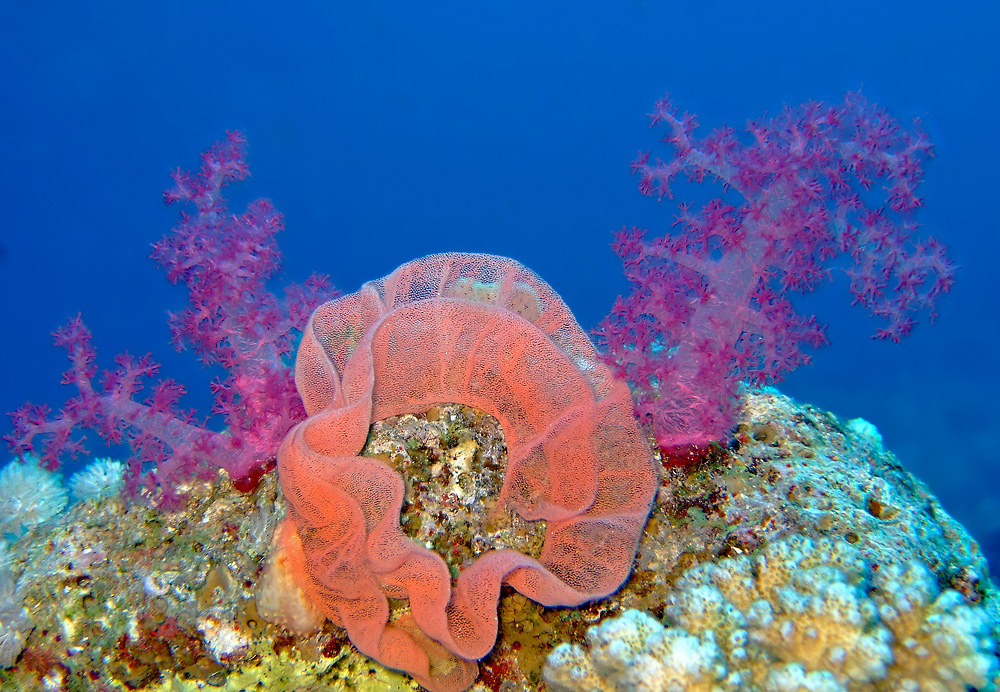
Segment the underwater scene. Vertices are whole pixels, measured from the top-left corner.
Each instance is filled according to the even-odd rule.
[[[0,225],[0,304],[9,330],[0,351],[0,689],[21,692],[314,692],[351,690],[457,692],[983,692],[1000,688],[1000,593],[990,567],[1000,564],[1000,476],[995,259],[1000,253],[994,184],[999,73],[994,34],[1000,11],[994,3],[725,1],[264,3],[66,4],[12,0],[0,5],[0,171],[5,213]]]

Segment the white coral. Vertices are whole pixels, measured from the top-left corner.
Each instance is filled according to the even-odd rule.
[[[33,626],[27,610],[23,607],[21,590],[16,586],[11,566],[12,561],[8,546],[0,541],[0,667],[8,668],[13,666],[24,647],[27,634]]]
[[[67,504],[68,495],[59,475],[41,468],[35,458],[27,457],[22,461],[12,461],[0,471],[0,536],[11,534],[19,536],[27,529],[50,519],[61,512]]]
[[[100,500],[118,495],[121,491],[125,468],[123,463],[109,458],[97,458],[81,471],[74,474],[70,479],[69,483],[74,497],[81,501],[92,500]]]
[[[575,644],[562,643],[548,655],[543,676],[550,688],[556,692],[574,692],[578,691],[595,692],[609,692],[611,689],[606,681],[595,669],[591,658],[583,648]],[[631,613],[640,611],[626,611]]]
[[[543,674],[550,687],[559,692],[574,690],[621,690],[625,692],[708,692],[727,672],[719,649],[711,633],[699,638],[677,628],[665,628],[648,614],[630,609],[619,617],[606,620],[587,631],[589,654],[576,645],[561,645],[550,655]]]
[[[774,668],[769,672],[763,686],[764,692],[848,692],[848,688],[837,680],[835,676],[827,671],[817,671],[807,672],[801,664],[796,663]]]

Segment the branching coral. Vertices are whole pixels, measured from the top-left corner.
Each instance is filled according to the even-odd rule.
[[[891,115],[854,92],[840,104],[807,103],[798,108],[785,108],[775,117],[748,123],[743,135],[726,126],[698,139],[694,114],[679,113],[669,97],[657,101],[650,119],[665,128],[666,160],[642,154],[632,163],[642,193],[660,199],[672,197],[671,182],[682,174],[695,183],[719,182],[728,194],[697,209],[690,203],[679,203],[672,231],[652,240],[644,230],[623,228],[613,243],[633,292],[618,300],[598,330],[614,368],[633,385],[637,417],[650,425],[659,447],[679,461],[687,451],[727,437],[736,411],[736,395],[743,380],[759,385],[776,382],[809,359],[809,351],[827,342],[817,319],[798,314],[788,296],[814,290],[829,278],[831,261],[839,255],[848,258],[852,300],[886,323],[875,336],[898,341],[910,332],[922,311],[934,319],[936,302],[951,286],[954,268],[941,245],[934,238],[919,239],[915,234],[922,166],[932,148],[918,123],[908,132]]]
[[[283,217],[268,200],[256,200],[239,216],[228,211],[222,188],[249,175],[244,137],[234,131],[203,155],[199,173],[173,172],[175,185],[163,194],[168,203],[191,203],[196,212],[182,215],[174,231],[155,244],[152,256],[165,270],[170,281],[187,287],[190,304],[169,318],[176,349],[191,348],[205,365],[222,365],[227,375],[213,384],[214,414],[220,414],[227,426],[225,432],[212,430],[191,411],[178,407],[186,387],[172,379],[161,379],[140,396],[161,367],[148,355],[136,359],[125,352],[114,358],[115,366],[98,378],[97,354],[91,333],[79,315],[53,334],[56,345],[66,349],[71,363],[62,380],[79,391],[55,414],[48,406],[28,404],[11,414],[13,431],[4,438],[15,454],[37,453],[44,468],[55,470],[67,459],[85,453],[83,429],[93,430],[110,445],[128,444],[132,452],[125,460],[124,489],[128,498],[142,494],[163,510],[178,510],[192,479],[214,478],[219,467],[226,470],[240,491],[250,492],[272,466],[278,445],[290,427],[305,416],[288,365],[295,348],[297,335],[313,307],[335,294],[325,276],[313,275],[302,285],[288,285],[281,297],[271,292],[268,280],[279,272],[282,263],[275,236],[284,228]]]

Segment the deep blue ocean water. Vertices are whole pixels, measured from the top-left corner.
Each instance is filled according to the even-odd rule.
[[[936,146],[925,173],[923,229],[946,243],[960,268],[954,289],[941,303],[939,319],[898,346],[871,340],[876,324],[850,303],[843,277],[796,304],[829,324],[830,344],[780,386],[783,391],[845,417],[863,417],[876,424],[905,465],[922,477],[1000,565],[1000,475],[996,297],[1000,234],[996,211],[999,81],[995,28],[1000,12],[995,2],[749,2],[625,0],[621,2],[260,2],[80,3],[8,0],[0,5],[0,286],[5,333],[0,342],[0,411],[11,411],[27,400],[56,406],[73,392],[58,385],[66,356],[51,345],[50,332],[79,311],[92,330],[103,368],[120,351],[151,353],[163,363],[162,373],[187,385],[186,407],[210,409],[209,382],[219,373],[202,369],[193,355],[171,350],[165,312],[182,308],[187,298],[148,258],[150,248],[175,222],[178,210],[162,205],[172,168],[197,168],[198,155],[229,129],[242,129],[249,138],[252,179],[228,190],[233,211],[259,196],[269,197],[286,216],[284,280],[301,280],[314,270],[326,273],[347,292],[413,258],[450,249],[511,255],[536,271],[562,294],[585,328],[595,326],[627,285],[609,245],[612,231],[633,223],[663,233],[676,208],[640,195],[628,165],[637,152],[658,147],[645,115],[664,91],[700,118],[702,133],[812,99],[832,101],[857,88],[905,122],[921,117]]]

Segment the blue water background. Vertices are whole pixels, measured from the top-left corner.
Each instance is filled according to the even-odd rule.
[[[170,229],[178,212],[161,204],[171,168],[197,168],[198,154],[230,128],[248,135],[253,179],[229,191],[234,211],[256,196],[269,196],[286,215],[284,280],[301,280],[314,270],[328,273],[347,292],[414,257],[449,249],[509,254],[534,269],[562,294],[585,327],[594,327],[626,285],[609,244],[613,230],[632,223],[663,233],[675,208],[640,196],[628,168],[636,152],[658,147],[644,115],[665,91],[700,118],[703,134],[725,122],[733,125],[811,99],[834,101],[858,87],[905,122],[921,117],[937,148],[926,172],[924,228],[948,244],[960,270],[935,326],[924,324],[901,346],[872,341],[875,324],[850,304],[843,278],[797,304],[829,324],[830,345],[782,385],[783,391],[847,417],[861,416],[875,423],[903,462],[928,482],[949,509],[980,539],[995,562],[1000,556],[997,339],[997,261],[998,69],[995,2],[665,2],[638,0],[615,2],[261,2],[78,3],[8,0],[0,6],[0,286],[5,333],[0,341],[0,411],[11,411],[27,400],[57,405],[72,392],[58,383],[66,356],[51,345],[50,332],[79,311],[92,330],[103,368],[120,351],[151,353],[164,364],[162,373],[187,385],[186,406],[210,410],[208,384],[219,372],[202,370],[193,355],[170,349],[165,314],[186,304],[184,289],[171,286],[149,257],[150,245]]]

